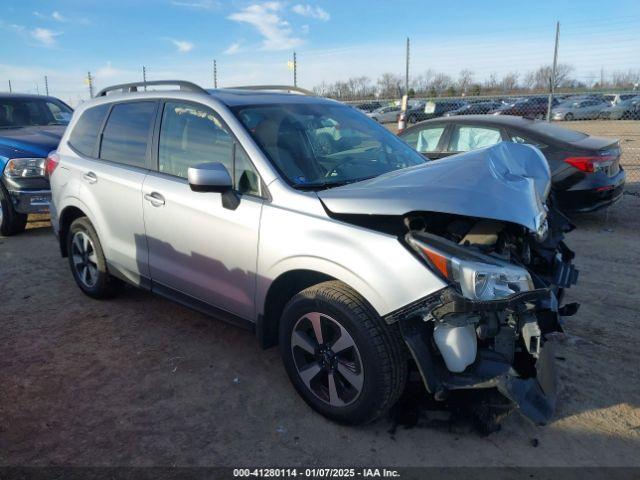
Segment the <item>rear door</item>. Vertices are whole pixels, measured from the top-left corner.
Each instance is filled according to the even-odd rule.
[[[258,235],[263,202],[261,181],[249,158],[217,114],[208,107],[194,103],[175,100],[164,103],[157,134],[157,169],[146,177],[143,189],[143,204],[147,243],[149,250],[149,267],[153,289],[189,303],[200,301],[251,321],[255,314],[254,298],[257,280],[256,276]],[[221,193],[192,191],[187,181],[187,171],[190,166],[204,162],[219,162],[226,166],[234,181],[235,188],[241,199],[236,209],[224,208]]]
[[[139,284],[144,284],[149,275],[142,207],[142,185],[148,171],[150,158],[150,141],[158,105],[156,101],[132,101],[112,104],[102,131],[97,141],[98,147],[98,158],[84,157],[82,162],[77,164],[81,180],[79,195],[95,215],[96,226],[106,258],[112,270],[116,270],[133,282]]]

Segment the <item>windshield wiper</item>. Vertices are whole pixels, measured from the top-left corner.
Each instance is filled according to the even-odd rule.
[[[346,180],[333,182],[330,182],[299,184],[294,185],[293,188],[301,190],[313,190],[317,189],[320,190],[332,188],[360,182],[379,176],[380,175],[372,175],[372,176],[355,179]]]

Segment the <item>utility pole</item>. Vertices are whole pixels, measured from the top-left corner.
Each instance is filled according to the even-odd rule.
[[[214,88],[218,89],[217,74],[217,62],[214,58],[213,65],[213,82]]]
[[[406,59],[405,80],[405,94],[408,95],[409,89],[409,77],[410,55],[410,40],[407,36],[406,45]]]
[[[604,69],[605,68],[601,67],[600,78],[600,88],[602,91],[604,84]]]
[[[44,77],[45,89],[46,95],[49,96],[48,78],[46,74]]]
[[[296,53],[294,50],[293,55],[293,75],[294,87],[297,87],[297,60]]]
[[[93,83],[93,78],[90,71],[89,70],[87,78],[87,82],[89,87],[90,98],[93,98],[94,94]]]
[[[557,67],[557,62],[559,42],[559,37],[560,25],[559,20],[556,24],[556,32],[555,41],[554,56],[551,76],[550,81],[550,92],[548,101],[547,116],[547,121],[550,121],[551,117],[551,112],[552,104],[555,88],[556,75]]]
[[[9,92],[12,93],[12,87],[11,80],[8,80]]]
[[[147,82],[146,73],[146,68],[144,65],[142,68],[143,77],[143,81],[145,85],[144,86],[144,91],[147,91],[146,82]]]

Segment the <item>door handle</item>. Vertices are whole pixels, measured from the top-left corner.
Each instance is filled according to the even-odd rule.
[[[92,172],[88,172],[84,174],[83,173],[82,177],[84,180],[90,184],[95,184],[97,181],[98,180],[96,175]]]
[[[163,196],[157,192],[152,192],[152,193],[144,195],[144,199],[150,202],[152,205],[157,207],[165,204],[165,200]]]

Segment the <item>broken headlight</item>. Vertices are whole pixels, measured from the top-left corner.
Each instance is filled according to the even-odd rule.
[[[501,299],[520,292],[532,290],[534,286],[530,275],[525,269],[501,260],[471,251],[438,237],[426,234],[420,234],[416,236],[409,234],[406,239],[409,244],[427,263],[430,267],[438,272],[457,288],[464,297],[474,300],[492,300]]]

